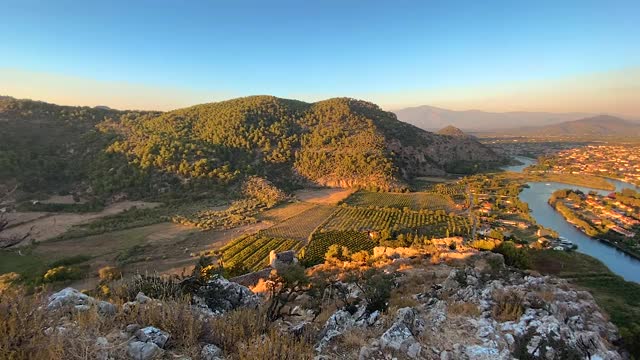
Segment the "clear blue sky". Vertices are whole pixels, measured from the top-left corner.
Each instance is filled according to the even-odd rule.
[[[640,1],[352,1],[348,0],[250,1],[184,1],[172,0],[118,1],[0,0],[0,68],[77,77],[92,80],[179,88],[197,92],[218,92],[240,95],[254,94],[340,96],[460,88],[561,77],[623,69],[640,65]]]

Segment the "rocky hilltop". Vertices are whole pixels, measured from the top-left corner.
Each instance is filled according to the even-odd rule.
[[[502,255],[488,252],[479,253],[463,248],[434,257],[411,249],[376,249],[377,259],[364,276],[356,276],[362,264],[345,262],[320,265],[308,270],[306,281],[304,271],[281,268],[274,270],[269,278],[250,289],[217,276],[203,282],[191,277],[169,285],[156,280],[153,286],[127,286],[131,299],[125,302],[99,300],[70,288],[29,304],[22,302],[3,304],[0,314],[7,321],[16,321],[7,313],[17,315],[29,305],[33,315],[16,334],[26,340],[29,334],[41,343],[19,349],[25,354],[40,356],[52,354],[42,350],[48,348],[68,356],[80,349],[95,359],[296,359],[515,359],[623,359],[617,347],[618,334],[589,293],[574,289],[564,280],[525,272],[505,266]],[[187,302],[157,290],[169,286],[193,290],[192,300]],[[144,289],[150,294],[139,292],[134,296],[132,291]],[[206,274],[207,267],[197,270]]]

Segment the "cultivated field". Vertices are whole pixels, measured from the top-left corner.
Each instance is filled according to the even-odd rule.
[[[439,209],[450,210],[452,203],[451,199],[439,194],[422,192],[408,193],[386,193],[362,191],[358,191],[345,200],[344,202],[350,206],[365,207],[395,208],[399,209],[408,208],[415,211],[422,210],[435,210]]]
[[[351,253],[354,253],[363,250],[370,251],[376,246],[376,242],[371,240],[366,233],[357,231],[330,231],[326,232],[319,232],[314,234],[311,240],[304,250],[304,261],[310,264],[315,264],[323,262],[325,254],[331,245],[336,244],[347,247]]]
[[[302,247],[303,243],[297,240],[265,236],[259,233],[255,235],[247,235],[240,237],[221,249],[223,252],[222,259],[223,263],[226,268],[233,268],[237,266],[241,266],[252,271],[260,270],[268,265],[268,258],[270,251],[274,250],[280,252],[292,249],[298,249]]]
[[[471,229],[467,218],[447,213],[443,210],[429,211],[404,211],[396,209],[373,209],[350,207],[340,207],[331,217],[322,228],[323,231],[342,231],[346,230],[365,231],[378,231],[386,229],[393,230],[409,230],[412,232],[433,237],[444,237],[448,235],[461,234],[467,235]]]
[[[337,208],[332,206],[316,205],[270,228],[261,231],[261,235],[273,237],[287,238],[305,242],[318,226],[322,225]]]

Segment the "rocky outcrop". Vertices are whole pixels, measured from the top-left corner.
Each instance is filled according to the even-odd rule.
[[[78,311],[87,311],[93,308],[97,310],[102,315],[114,315],[116,312],[116,306],[106,301],[100,301],[81,292],[73,288],[66,288],[49,296],[47,306],[47,310],[68,309],[72,309]]]
[[[203,287],[198,290],[197,295],[193,296],[194,301],[200,308],[205,309],[213,314],[219,314],[242,307],[253,308],[257,307],[260,303],[260,298],[248,288],[235,282],[232,282],[220,276],[218,276],[208,281]]]
[[[589,293],[572,289],[566,281],[551,277],[535,276],[505,267],[501,254],[479,253],[466,267],[450,270],[445,280],[434,284],[426,291],[412,296],[418,305],[402,308],[386,316],[393,316],[393,321],[382,321],[377,324],[389,324],[379,336],[368,339],[358,352],[359,359],[384,359],[399,355],[413,359],[510,359],[517,358],[540,359],[580,358],[601,359],[622,359],[615,345],[618,339],[617,330],[606,318]],[[331,347],[326,345],[357,327],[368,327],[366,323],[358,322],[357,317],[343,310],[339,310],[328,320],[317,348],[320,353],[331,354]]]

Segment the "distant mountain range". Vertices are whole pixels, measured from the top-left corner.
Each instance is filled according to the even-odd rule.
[[[600,115],[582,119],[544,126],[530,127],[523,127],[518,129],[506,130],[500,132],[504,134],[524,136],[546,136],[550,135],[555,136],[615,136],[625,137],[640,136],[640,123],[626,120],[617,117],[605,115]]]
[[[459,111],[449,110],[425,105],[421,106],[402,109],[395,112],[399,120],[429,131],[436,131],[450,125],[461,129],[468,132],[473,131],[479,132],[518,128],[522,127],[545,126],[584,118],[595,115],[587,113],[557,113],[535,112],[506,112],[502,113],[494,112],[486,112],[477,110]]]

